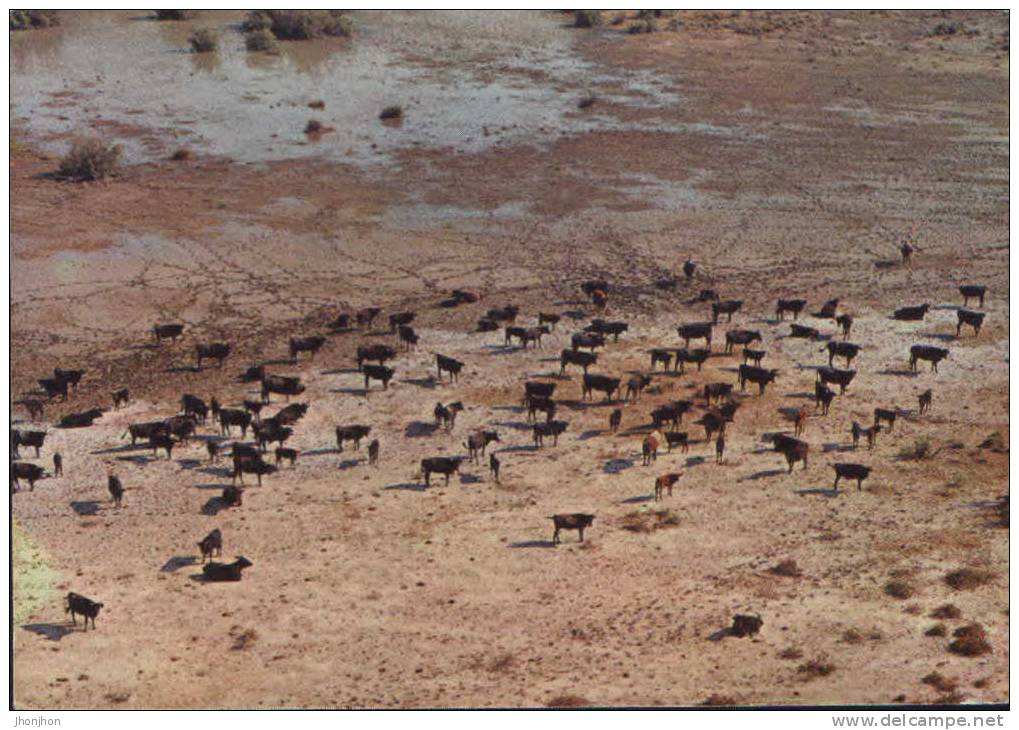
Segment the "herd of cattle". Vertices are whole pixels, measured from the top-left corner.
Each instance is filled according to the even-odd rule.
[[[724,460],[726,426],[734,422],[741,404],[733,392],[756,384],[760,396],[782,373],[760,366],[768,352],[751,346],[764,342],[760,331],[728,329],[722,352],[711,351],[713,334],[723,314],[729,322],[744,304],[739,300],[722,300],[714,290],[703,289],[695,301],[710,303],[711,321],[684,323],[676,331],[685,346],[650,348],[650,370],[624,378],[588,372],[599,364],[599,350],[629,331],[629,323],[596,318],[570,338],[571,347],[560,351],[560,378],[571,365],[582,369],[581,401],[601,395],[604,401],[638,402],[660,367],[681,374],[689,363],[700,372],[708,357],[742,357],[734,382],[707,382],[698,392],[704,401],[698,424],[705,430],[705,443],[714,443],[718,464]],[[187,446],[211,417],[219,433],[202,435],[210,463],[229,454],[232,480],[219,497],[221,507],[242,506],[245,474],[254,475],[259,485],[285,462],[294,465],[300,452],[285,445],[307,412],[308,404],[288,402],[307,391],[300,378],[267,373],[264,365],[252,365],[238,376],[239,383],[258,384],[259,398],[245,398],[230,407],[186,393],[180,398],[180,412],[158,420],[130,424],[122,437],[145,442],[156,456],[162,449],[170,459],[174,448]],[[848,390],[858,371],[849,368],[864,346],[847,341],[854,323],[851,314],[838,312],[839,299],[829,300],[813,317],[835,322],[843,339],[838,340],[798,321],[808,301],[779,299],[775,311],[776,325],[791,314],[787,337],[826,342],[827,364],[817,365],[813,399],[816,412],[827,415],[834,399]],[[659,447],[689,449],[690,433],[677,429],[699,404],[692,400],[675,400],[649,410],[650,423],[635,425],[633,431],[643,433],[641,448],[644,466],[656,462]],[[555,397],[559,383],[530,379],[524,383],[521,404],[526,411],[536,450],[550,440],[553,447],[571,424],[556,417],[563,402]],[[489,309],[478,322],[476,332],[494,332],[502,325],[505,344],[539,347],[561,320],[559,313],[538,312],[536,327],[517,327],[518,306]],[[466,435],[464,456],[434,456],[421,459],[418,472],[427,487],[433,474],[442,475],[447,483],[465,461],[477,463],[491,443],[501,441],[497,430],[480,429]],[[357,346],[355,359],[368,396],[375,380],[386,390],[396,373],[397,348],[387,344],[370,343]],[[23,480],[32,488],[49,473],[40,465],[21,460],[21,449],[32,448],[38,460],[47,432],[11,429],[11,482],[15,493]],[[69,389],[77,389],[85,371],[56,369],[53,376],[39,379],[39,396],[18,401],[34,420],[42,418],[47,400],[67,399]],[[206,581],[236,581],[252,562],[240,555],[234,563],[204,562],[222,552],[222,534],[216,528],[198,543]],[[808,411],[802,406],[796,414],[794,436],[784,432],[764,434],[792,471],[798,461],[806,470],[811,446],[802,438]],[[329,324],[330,335],[370,330],[382,309],[374,307],[340,315]],[[893,430],[897,409],[876,407],[872,426],[850,425],[854,449],[863,436],[871,449],[880,430]],[[979,334],[985,314],[964,308],[975,298],[983,308],[986,286],[959,286],[965,304],[957,312],[957,337],[965,324]],[[395,312],[389,316],[389,330],[408,351],[418,345],[421,337],[412,328],[415,312]],[[373,434],[371,425],[342,423],[334,428],[338,452],[350,441],[356,449]],[[211,359],[220,367],[233,351],[230,342],[210,342],[195,345],[196,368]],[[909,348],[909,367],[915,371],[920,360],[929,362],[933,373],[950,351],[918,343]],[[562,530],[577,530],[580,541],[594,514],[553,514],[553,544]],[[312,358],[328,340],[323,334],[290,338],[288,348],[291,364],[304,352]],[[843,478],[856,482],[859,490],[872,469],[861,463],[834,463],[834,492]],[[102,604],[69,592],[66,607],[72,618],[80,614],[94,623]],[[436,378],[457,382],[466,365],[455,358],[435,353]],[[608,281],[585,281],[580,287],[599,311],[606,308],[612,289]],[[55,425],[60,428],[87,428],[107,410],[95,408],[63,416]],[[434,406],[435,426],[451,431],[464,405],[458,401]],[[671,494],[682,473],[667,473],[655,478],[653,498],[656,502]],[[166,338],[174,342],[185,333],[182,324],[159,324],[152,329],[157,347]],[[895,320],[923,321],[929,304],[900,308],[891,314]],[[451,307],[479,301],[479,294],[456,289],[440,306]],[[115,507],[120,508],[125,489],[118,475],[109,473],[108,490]],[[272,416],[262,414],[274,393],[289,401]],[[622,427],[623,408],[613,408],[607,419],[610,433]],[[127,387],[111,393],[114,410],[131,401]],[[368,444],[368,464],[378,464],[381,441],[374,437]],[[495,452],[487,454],[489,471],[498,483],[501,463]],[[920,415],[932,406],[932,390],[917,395]],[[52,477],[63,474],[63,458],[54,452]],[[688,261],[683,270],[691,278],[695,267]],[[269,447],[275,443],[273,463],[266,460]],[[704,340],[704,348],[690,348],[695,340]],[[845,369],[834,366],[837,358],[844,361]],[[250,429],[253,442],[245,442]]]

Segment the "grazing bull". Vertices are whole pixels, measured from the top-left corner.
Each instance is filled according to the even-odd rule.
[[[726,332],[725,339],[726,337],[725,353],[729,354],[733,352],[734,346],[739,345],[745,346],[755,341],[762,342],[762,338],[759,332],[741,329],[737,329]]]
[[[236,582],[241,580],[242,576],[242,570],[253,565],[251,561],[241,555],[232,563],[226,564],[224,563],[212,562],[203,565],[203,575],[206,581],[213,582]]]
[[[579,541],[584,542],[583,535],[584,529],[592,525],[595,515],[579,513],[573,513],[571,514],[557,514],[550,517],[554,523],[553,545],[561,542],[559,536],[560,530],[577,530],[579,533]]]
[[[383,366],[387,360],[396,358],[397,354],[395,350],[387,345],[376,344],[357,347],[356,356],[358,370],[362,370],[364,362],[369,361],[374,361]]]
[[[722,464],[724,460],[725,443],[724,432],[720,432],[717,437],[716,442],[716,464]]]
[[[801,406],[796,415],[794,423],[794,433],[796,437],[801,436],[804,432],[808,417],[807,411],[805,407]]]
[[[900,308],[895,310],[893,314],[893,319],[904,321],[922,321],[930,308],[930,304],[925,304],[920,305]]]
[[[498,433],[495,431],[480,430],[468,436],[464,445],[468,452],[468,458],[472,463],[477,463],[480,456],[484,456],[487,447],[489,443],[500,441]]]
[[[637,402],[642,392],[651,382],[652,378],[646,375],[634,375],[627,381],[625,399]]]
[[[245,411],[251,414],[255,423],[261,423],[261,418],[260,414],[265,405],[259,400],[244,399],[242,402],[242,406]]]
[[[704,413],[702,417],[698,422],[705,430],[705,440],[710,442],[715,433],[722,434],[725,432],[726,424],[729,420],[719,411],[714,409]]]
[[[63,458],[59,452],[55,452],[53,455],[54,476],[63,476]]]
[[[27,400],[18,401],[19,404],[24,406],[28,412],[30,418],[41,418],[44,414],[44,409],[45,405],[42,401],[34,399],[25,399]]]
[[[432,473],[436,473],[444,475],[445,479],[445,484],[448,486],[450,478],[453,473],[459,473],[460,466],[465,457],[430,457],[421,460],[420,465],[426,486],[430,486],[430,477]]]
[[[862,434],[864,430],[857,421],[853,421],[851,425],[851,436],[854,450],[858,447],[859,441]]]
[[[237,426],[241,428],[242,434],[242,438],[246,437],[246,431],[250,427],[252,420],[251,414],[243,410],[235,409],[221,409],[219,418],[221,427],[221,434],[226,436],[230,434],[230,426]]]
[[[262,486],[262,477],[277,471],[276,467],[263,461],[261,457],[241,456],[235,453],[233,457],[233,464],[232,483],[236,483],[238,478],[243,486],[243,473],[256,474],[258,486]]]
[[[495,322],[503,322],[514,323],[519,313],[519,307],[515,305],[507,305],[502,308],[493,308],[488,310],[486,314],[486,318]]]
[[[73,592],[68,592],[66,599],[66,603],[65,612],[70,614],[72,619],[72,625],[76,625],[76,616],[81,615],[84,620],[84,629],[87,633],[88,623],[91,618],[93,629],[96,630],[95,620],[104,604],[100,602],[96,602],[81,595]]]
[[[600,290],[597,290],[592,294],[591,299],[593,305],[600,310],[604,310],[607,305],[608,299],[607,293]]]
[[[351,329],[351,322],[350,315],[346,313],[341,313],[331,322],[326,326],[334,333],[344,332]]]
[[[688,432],[665,431],[664,435],[668,451],[671,452],[675,446],[680,446],[683,453],[687,453],[689,449]]]
[[[743,355],[744,365],[752,361],[755,366],[760,366],[760,362],[767,354],[765,350],[756,350],[745,347],[743,351]]]
[[[436,354],[436,358],[438,378],[441,382],[443,372],[448,372],[450,375],[450,382],[458,381],[460,372],[464,369],[464,363],[450,357],[439,354]]]
[[[654,371],[657,364],[662,362],[664,371],[668,372],[670,364],[674,355],[673,350],[661,348],[655,348],[649,351],[651,358],[651,370]],[[677,360],[677,368],[678,366],[678,358]]]
[[[963,285],[959,287],[960,294],[964,297],[964,307],[968,305],[969,298],[974,298],[978,299],[980,308],[983,308],[987,287],[980,285]]]
[[[217,462],[220,451],[220,447],[218,443],[210,439],[205,442],[206,447],[210,462]]]
[[[47,433],[44,431],[28,431],[24,432],[20,431],[12,430],[11,437],[11,443],[15,458],[20,458],[19,451],[20,446],[27,446],[35,449],[35,457],[39,458],[41,448],[45,440]]]
[[[292,363],[296,363],[299,352],[309,352],[313,357],[324,344],[326,340],[325,336],[319,335],[310,336],[295,338],[290,338],[288,345],[290,359]]]
[[[419,342],[420,338],[419,336],[412,327],[405,325],[399,325],[398,330],[398,335],[400,340],[405,346],[407,350],[413,349]]]
[[[794,319],[798,319],[799,315],[803,310],[808,302],[803,299],[778,299],[776,309],[776,318],[780,321],[784,319],[784,314],[788,312],[792,313]]]
[[[711,355],[710,349],[698,348],[690,349],[684,348],[676,349],[676,366],[680,373],[685,373],[685,363],[692,363],[696,364],[699,373],[703,365]]]
[[[595,374],[584,374],[582,384],[582,399],[586,400],[591,396],[593,391],[603,392],[605,401],[611,400],[616,394],[620,387],[621,382],[619,378],[614,378],[607,376]]]
[[[841,314],[836,319],[836,323],[841,327],[843,338],[848,338],[854,321],[853,317],[848,314]]]
[[[442,424],[448,432],[455,426],[455,421],[458,413],[464,410],[464,405],[458,401],[445,405],[438,402],[433,410],[436,426]]]
[[[388,390],[388,384],[395,374],[395,369],[383,365],[365,364],[362,369],[364,380],[364,386],[366,391],[370,390],[370,380],[378,380],[382,382],[384,390]]]
[[[526,329],[522,340],[525,350],[530,342],[534,342],[536,347],[542,347],[542,337],[551,333],[547,326],[540,326],[527,328]]]
[[[868,477],[872,468],[860,464],[850,463],[836,463],[832,465],[835,471],[835,478],[833,486],[833,491],[838,491],[838,483],[841,478],[854,479],[858,481],[858,491],[862,491],[862,481]]]
[[[821,382],[815,382],[815,412],[818,408],[822,408],[822,415],[828,415],[830,406],[836,395],[833,391]]]
[[[932,389],[929,389],[918,395],[919,411],[921,415],[928,411],[929,411],[932,401]]]
[[[343,452],[343,442],[348,440],[353,441],[355,450],[359,450],[360,441],[368,436],[371,432],[371,426],[361,425],[350,425],[348,426],[336,426],[335,431],[338,451]]]
[[[832,366],[835,357],[841,357],[845,359],[847,368],[851,366],[852,360],[858,355],[861,350],[861,346],[853,343],[845,342],[829,341],[826,346],[829,356],[829,366]]]
[[[379,463],[380,449],[380,443],[378,439],[374,439],[369,443],[368,450],[368,461],[369,465],[376,465]]]
[[[910,350],[910,369],[915,372],[917,368],[917,361],[924,360],[931,362],[931,371],[937,372],[938,363],[943,359],[947,358],[950,353],[947,349],[924,345],[913,345]]]
[[[291,396],[301,395],[306,389],[305,385],[301,383],[299,377],[272,375],[267,375],[262,381],[261,395],[263,403],[270,403],[270,393],[283,394],[288,401]]]
[[[815,328],[791,323],[789,338],[800,338],[814,340],[818,339],[820,335],[819,331]]]
[[[242,373],[238,377],[239,382],[257,382],[265,380],[265,369],[263,365],[258,365],[256,366],[250,366]]]
[[[957,311],[957,338],[961,333],[961,328],[964,324],[971,326],[974,330],[975,336],[978,336],[985,317],[985,313],[961,309]]]
[[[95,420],[101,417],[104,413],[103,409],[95,408],[84,412],[68,414],[62,417],[57,425],[62,428],[79,428],[91,426]]]
[[[115,506],[115,508],[120,508],[125,490],[121,481],[118,476],[111,474],[108,477],[108,491]]]
[[[560,375],[564,375],[567,365],[571,364],[578,365],[582,368],[584,373],[587,374],[588,368],[597,363],[597,354],[593,352],[585,352],[574,349],[563,349],[561,353],[560,360],[561,366]]]
[[[686,400],[678,400],[658,407],[651,411],[651,416],[652,422],[655,428],[659,428],[668,422],[675,428],[682,423],[683,415],[693,407],[693,402]]]
[[[604,336],[612,336],[617,343],[621,333],[627,332],[630,325],[626,322],[617,321],[611,322],[600,319],[594,319],[590,324],[585,327],[585,332],[597,334]]]
[[[138,439],[150,440],[154,435],[161,434],[165,435],[169,433],[169,428],[166,421],[157,421],[135,424],[130,424],[121,438],[130,434],[132,446],[134,446]]]
[[[198,543],[203,563],[214,556],[220,556],[222,553],[222,536],[219,528],[215,528]]]
[[[759,389],[759,395],[763,395],[768,384],[774,382],[779,373],[778,370],[763,368],[741,364],[738,370],[738,379],[741,391],[745,389],[748,381],[757,385]]]
[[[70,385],[72,389],[76,390],[77,386],[82,378],[85,372],[84,370],[66,370],[58,368],[54,368],[54,378],[59,381],[63,381]]]
[[[621,424],[622,416],[622,409],[616,408],[611,413],[609,417],[609,430],[614,433],[617,432]]]
[[[565,432],[569,424],[567,422],[559,420],[554,420],[547,423],[536,423],[533,427],[533,437],[536,447],[543,448],[543,439],[550,436],[553,440],[553,446],[557,446],[559,435]]]
[[[167,428],[168,433],[178,439],[185,444],[191,436],[195,433],[196,425],[196,419],[194,415],[176,415],[166,420]]]
[[[694,302],[700,302],[719,301],[720,297],[717,291],[713,289],[702,289],[694,300]]]
[[[184,324],[166,324],[158,325],[154,325],[153,332],[157,345],[164,339],[170,339],[174,342],[183,332],[184,328]]]
[[[684,346],[688,348],[691,339],[705,339],[707,348],[710,350],[712,337],[712,323],[702,322],[681,325],[677,328],[678,336],[684,340]]]
[[[648,466],[657,460],[657,451],[660,445],[657,430],[643,437],[641,446],[642,452],[642,466]]]
[[[799,461],[803,461],[803,470],[807,469],[809,452],[809,445],[801,440],[781,434],[777,434],[774,439],[774,449],[784,455],[789,467],[789,473],[792,473],[794,464]]]
[[[526,340],[527,330],[523,327],[507,325],[504,329],[504,343],[507,347],[512,344],[512,340],[515,338],[519,341],[522,346],[526,348]]]
[[[148,446],[152,448],[154,458],[157,454],[159,449],[163,449],[166,451],[168,460],[172,458],[172,451],[177,443],[169,434],[154,434],[149,440]]]
[[[822,383],[826,384],[830,383],[837,384],[840,389],[840,394],[844,394],[856,374],[856,370],[842,370],[837,368],[827,367],[819,367],[817,371],[818,380]]]
[[[298,457],[299,453],[297,449],[280,446],[275,449],[275,462],[277,469],[283,460],[289,461],[291,468],[295,467],[296,461]]]
[[[573,350],[578,350],[585,347],[593,352],[596,348],[605,346],[605,339],[602,335],[590,333],[574,333],[571,338],[571,346]]]
[[[15,492],[19,489],[21,480],[29,481],[30,491],[34,491],[34,486],[35,482],[45,477],[45,470],[41,467],[37,465],[25,462],[12,462],[10,471],[11,482]]]
[[[754,635],[758,633],[763,625],[763,621],[760,616],[742,615],[736,615],[733,620],[733,624],[729,631],[729,635],[741,638]]]
[[[288,427],[282,426],[272,419],[269,419],[260,424],[255,424],[252,426],[253,436],[260,451],[265,454],[268,443],[277,443],[281,448],[293,433],[293,429]]]
[[[366,307],[355,313],[355,319],[358,327],[364,329],[372,327],[375,319],[381,312],[381,308],[377,307]]]
[[[895,421],[897,416],[897,409],[884,409],[879,407],[874,409],[874,420],[875,426],[883,421],[887,423],[889,432],[893,430]]]
[[[743,304],[742,300],[726,300],[713,302],[711,307],[712,311],[713,323],[717,324],[720,315],[723,314],[727,315],[727,321],[731,322],[733,314],[740,310]]]
[[[729,383],[720,383],[719,382],[706,384],[703,389],[703,396],[709,407],[714,400],[720,401],[731,396],[733,385]],[[741,366],[742,369],[748,366]]]
[[[835,298],[827,301],[815,316],[819,318],[830,319],[836,319],[836,314],[840,299]]]
[[[912,254],[914,253],[914,248],[907,242],[903,242],[900,248],[900,254],[904,265],[909,266],[911,261]]]
[[[457,289],[451,291],[451,298],[459,304],[471,303],[475,303],[479,301],[481,297],[480,293]]]
[[[408,325],[416,319],[416,312],[405,311],[389,315],[390,333],[396,333],[399,327]]]
[[[867,429],[859,429],[858,434],[863,436],[867,439],[869,451],[873,449],[876,439],[877,434],[883,429],[879,424],[875,424]],[[855,449],[858,439],[856,429],[854,429],[854,447]],[[856,425],[854,421],[854,426]]]
[[[547,422],[551,422],[556,414],[557,407],[554,401],[550,398],[546,398],[535,396],[528,398],[526,402],[527,410],[527,421],[535,420],[537,411],[541,411],[545,414]]]
[[[51,400],[59,395],[62,401],[66,401],[68,394],[68,382],[57,378],[45,378],[37,381],[44,391],[48,400]]]
[[[244,487],[228,486],[222,490],[221,497],[222,502],[226,507],[242,506]]]
[[[181,400],[181,408],[184,414],[190,416],[194,416],[204,424],[206,421],[208,413],[208,405],[200,398],[191,394],[183,394]]]
[[[523,402],[526,404],[531,398],[543,398],[552,399],[556,387],[556,383],[549,383],[537,381],[527,381],[524,385],[524,395]]]
[[[196,344],[196,351],[197,367],[201,370],[203,359],[213,359],[217,361],[217,367],[221,367],[224,361],[230,354],[232,349],[230,343],[218,342],[206,344]]]
[[[491,332],[496,331],[500,328],[497,322],[488,318],[482,318],[478,320],[476,332]]]
[[[593,297],[595,292],[600,291],[606,294],[610,292],[610,284],[604,280],[587,280],[582,283],[580,287],[584,294],[589,298]]]
[[[551,329],[555,329],[556,323],[557,325],[561,318],[559,314],[538,312],[538,321],[539,325],[549,325]]]
[[[500,461],[494,453],[489,455],[489,470],[497,484],[500,483],[500,468],[501,466]]]
[[[678,481],[682,475],[681,473],[669,473],[656,477],[654,487],[654,501],[661,501],[663,497],[663,493],[667,490],[669,498],[673,493],[673,487]]]

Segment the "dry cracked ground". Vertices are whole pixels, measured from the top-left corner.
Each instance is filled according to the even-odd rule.
[[[64,13],[60,27],[12,34],[11,285],[12,415],[16,428],[48,430],[39,459],[27,448],[21,458],[50,468],[53,451],[63,454],[66,474],[14,493],[14,701],[19,708],[369,707],[491,707],[1008,702],[1008,520],[996,507],[1008,490],[1008,25],[1006,13],[680,13],[653,20],[656,33],[628,33],[643,20],[607,11],[600,29],[573,29],[569,13],[358,14],[351,40],[289,44],[278,57],[246,58],[227,12],[172,26],[129,14]],[[236,375],[253,363],[304,380],[309,410],[290,440],[300,459],[246,489],[242,507],[224,508],[217,496],[231,480],[227,459],[210,464],[202,441],[221,438],[211,421],[169,459],[123,437],[128,424],[172,416],[185,392],[233,406],[258,393]],[[682,346],[674,327],[710,316],[696,292],[711,287],[744,307],[717,327],[713,355],[701,370],[656,375],[638,403],[583,401],[577,368],[559,377],[559,352],[596,312],[578,288],[589,277],[612,283],[606,319],[628,321],[630,330],[600,351],[594,372],[623,377],[650,370],[649,348]],[[369,306],[417,312],[418,348],[399,352],[390,388],[365,390],[352,356],[360,343],[396,343],[386,327],[331,335],[317,356],[287,362],[288,337],[323,332],[335,315]],[[813,389],[825,342],[792,338],[773,313],[778,297],[809,300],[800,322],[837,338],[835,322],[810,315],[833,297],[854,317],[857,377],[825,416],[814,411]],[[721,352],[726,329],[758,329],[778,380],[763,393],[740,390],[721,465],[699,424],[704,383],[734,381],[739,358]],[[126,164],[115,178],[77,185],[52,176],[71,138],[92,135],[125,145]],[[463,454],[466,436],[479,427],[499,431],[500,484],[482,462],[426,488],[417,472],[422,457]],[[653,407],[680,398],[698,402],[682,424],[692,443],[642,467],[640,445]],[[540,348],[505,347],[502,334],[474,331],[486,309],[518,304],[520,325],[533,326],[540,310],[563,318]],[[566,434],[537,450],[520,399],[527,379],[553,381]],[[218,526],[226,560],[242,554],[253,562],[240,583],[202,583],[197,541]],[[21,404],[54,367],[86,369],[79,387],[33,422]],[[790,473],[763,435],[792,429],[791,416],[805,404],[810,460]],[[960,284],[987,285],[984,327],[955,336]],[[368,466],[364,445],[336,450],[335,425],[366,423],[381,443],[381,464]],[[219,27],[222,49],[211,64],[178,52],[192,27]],[[71,626],[62,604],[69,590],[104,602],[94,632]],[[853,451],[850,424],[871,425],[874,407],[898,409],[895,427]],[[220,339],[235,346],[222,368],[194,369],[194,344]],[[553,547],[551,514],[594,513],[583,543],[570,531]],[[907,366],[914,343],[948,348],[938,372]],[[835,461],[869,464],[870,479],[832,491]],[[148,117],[145,79],[157,79],[180,105]],[[96,406],[110,409],[89,429],[54,428],[59,417]],[[761,615],[762,631],[749,639],[725,635],[735,614]],[[435,402],[466,404],[451,432],[433,427]],[[435,378],[436,352],[466,363],[458,383]],[[187,326],[181,340],[153,345],[151,326],[176,320]],[[481,292],[481,301],[451,309],[438,306],[454,287]],[[652,501],[655,476],[681,472],[672,496]],[[400,127],[382,125],[377,112],[390,102],[407,104]],[[923,322],[892,320],[896,307],[930,303]],[[105,489],[112,471],[128,489],[118,510]],[[335,129],[313,141],[301,129],[314,115]],[[132,402],[112,411],[110,393],[128,386]],[[920,416],[916,396],[930,387],[934,406]],[[688,255],[700,264],[691,282],[678,273]],[[897,249],[907,237],[917,251],[904,267]],[[608,432],[608,414],[622,407],[621,431]],[[346,88],[365,108],[343,105]],[[679,275],[671,291],[655,283]]]

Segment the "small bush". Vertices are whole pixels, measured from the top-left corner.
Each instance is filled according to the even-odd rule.
[[[351,35],[353,29],[351,20],[344,11],[334,10],[256,10],[248,14],[242,26],[244,31],[269,30],[277,40],[308,40],[325,36],[347,37]]]
[[[902,450],[899,453],[900,458],[915,460],[923,460],[933,455],[931,444],[930,440],[926,437],[920,437],[915,440],[913,446]]]
[[[274,37],[268,29],[259,29],[249,31],[245,33],[245,47],[248,52],[255,52],[270,51],[276,49],[276,42]]]
[[[652,33],[657,31],[657,27],[653,20],[646,20],[640,21],[630,26],[627,30],[628,33],[633,34],[639,34]]]
[[[864,638],[860,632],[854,629],[848,629],[842,634],[842,639],[845,643],[854,644],[858,644],[862,642]]]
[[[775,575],[790,577],[802,577],[802,572],[794,559],[787,559],[768,569],[769,572]]]
[[[670,510],[663,509],[643,512],[639,511],[628,513],[622,520],[622,528],[632,532],[649,533],[661,529],[680,525],[679,517]]]
[[[589,701],[579,695],[569,694],[563,694],[552,698],[545,705],[550,708],[561,708],[584,707],[590,705]]]
[[[580,99],[578,106],[579,109],[584,110],[593,107],[597,102],[597,98],[594,94],[590,94]]]
[[[155,10],[155,16],[157,20],[164,21],[182,21],[191,19],[195,17],[196,12],[192,10]]]
[[[956,590],[971,590],[981,586],[991,581],[993,574],[988,571],[978,570],[970,568],[965,568],[951,572],[944,577],[945,583]]]
[[[710,696],[700,703],[703,706],[728,707],[737,706],[737,701],[731,695],[711,694]]]
[[[947,635],[947,627],[943,623],[939,623],[930,627],[925,633],[926,636],[935,637],[942,637]]]
[[[921,681],[925,684],[930,685],[942,692],[948,693],[953,692],[958,688],[958,680],[947,678],[935,671],[923,677]]]
[[[39,28],[45,28],[59,25],[59,17],[55,11],[49,10],[10,10],[9,14],[10,30],[25,30]]]
[[[884,592],[888,595],[897,599],[904,600],[913,596],[916,591],[914,586],[906,581],[902,580],[894,580],[887,583],[884,588]]]
[[[940,23],[934,27],[930,33],[931,36],[938,37],[951,36],[959,33],[963,26],[958,23]]]
[[[252,628],[241,630],[240,627],[232,627],[230,635],[234,640],[230,650],[238,651],[242,651],[254,644],[258,636],[257,631]]]
[[[938,619],[959,619],[962,615],[961,610],[953,604],[945,604],[931,611],[930,617]]]
[[[820,659],[814,659],[801,665],[797,668],[797,672],[803,676],[803,681],[809,681],[816,678],[828,676],[834,672],[835,666],[826,660]]]
[[[179,148],[171,155],[170,159],[173,161],[185,161],[191,159],[191,153],[188,149],[184,148]]]
[[[575,13],[574,23],[575,27],[584,28],[592,28],[602,25],[603,20],[600,10],[577,10]]]
[[[196,30],[188,40],[194,53],[204,53],[216,51],[218,43],[218,37],[211,29],[205,28]]]
[[[382,110],[379,116],[380,120],[398,119],[402,118],[403,114],[402,107],[395,105],[386,107]]]
[[[991,652],[992,648],[987,640],[985,631],[981,625],[974,623],[956,629],[953,633],[955,640],[950,643],[948,648],[950,652],[963,656],[977,656]]]
[[[101,179],[114,174],[117,168],[122,148],[116,145],[107,145],[99,140],[88,140],[83,142],[75,143],[70,151],[61,161],[58,174],[66,178],[80,181]]]
[[[314,100],[308,103],[308,107],[314,109],[318,109],[320,110],[325,108],[325,102],[322,100]]]
[[[314,134],[321,133],[325,128],[323,124],[317,119],[310,119],[307,123],[304,129],[304,134]]]
[[[516,664],[516,660],[512,654],[505,654],[494,659],[488,666],[488,671],[495,673],[499,673],[507,671],[513,668]]]
[[[799,649],[795,647],[788,647],[779,653],[780,658],[788,660],[795,660],[803,657],[803,652]]]

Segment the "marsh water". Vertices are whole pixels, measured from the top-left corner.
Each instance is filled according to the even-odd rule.
[[[653,113],[683,103],[677,80],[646,71],[612,68],[582,55],[577,46],[593,32],[568,27],[568,15],[539,11],[431,12],[354,12],[354,37],[280,43],[278,53],[248,53],[240,29],[243,12],[203,11],[192,21],[156,21],[149,11],[123,12],[88,11],[67,14],[58,28],[11,34],[11,124],[27,131],[47,151],[60,155],[69,145],[69,136],[99,136],[122,143],[128,163],[158,158],[179,147],[247,163],[313,157],[364,165],[389,161],[394,153],[413,148],[435,148],[470,153],[501,145],[540,142],[597,129],[673,129],[674,123]],[[212,28],[220,37],[216,53],[192,54],[187,40],[196,28]],[[614,105],[643,109],[640,121],[623,121],[607,110]],[[404,108],[402,123],[381,123],[379,111],[392,104]],[[609,103],[578,114],[578,100],[590,92]],[[311,118],[333,130],[312,138],[302,131]],[[309,102],[324,101],[324,109],[311,109]]]

